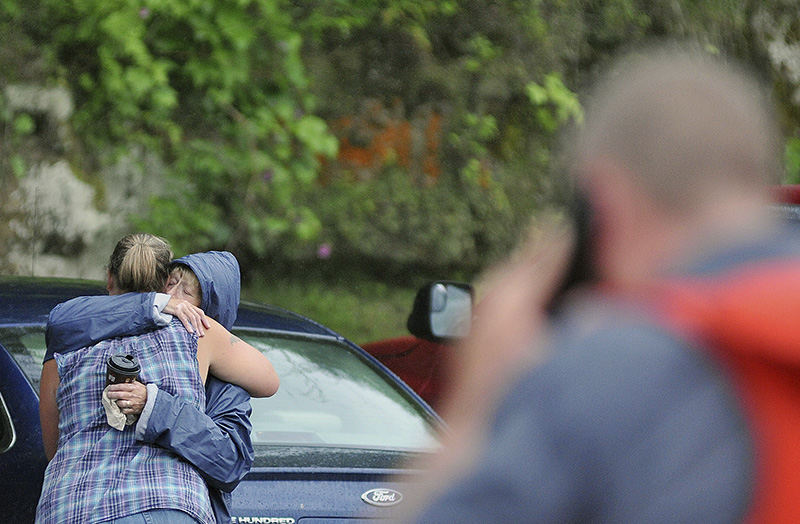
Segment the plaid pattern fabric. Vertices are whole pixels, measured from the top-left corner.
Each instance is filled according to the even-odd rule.
[[[57,396],[60,414],[58,450],[46,470],[43,488],[35,521],[43,523],[80,523],[101,522],[157,508],[182,510],[201,522],[214,522],[206,486],[199,474],[192,466],[162,448],[135,441],[134,426],[126,426],[122,432],[108,426],[101,402],[107,358],[116,354],[130,354],[137,358],[141,367],[139,381],[157,384],[160,389],[188,400],[201,409],[205,404],[205,392],[198,370],[196,358],[197,338],[186,331],[178,320],[174,320],[169,326],[143,335],[106,340],[95,345],[68,353],[55,355],[61,380]]]

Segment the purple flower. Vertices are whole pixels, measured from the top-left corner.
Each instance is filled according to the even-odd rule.
[[[327,243],[323,243],[318,246],[317,253],[317,257],[320,259],[327,259],[331,256],[332,250],[331,245]]]
[[[262,173],[262,177],[264,181],[265,182],[269,182],[273,179],[274,173],[275,172],[271,169],[267,169]]]
[[[145,19],[150,15],[150,11],[148,8],[144,7],[139,10],[139,14],[140,18]]]

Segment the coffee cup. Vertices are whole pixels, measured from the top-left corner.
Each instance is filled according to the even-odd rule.
[[[107,360],[106,381],[106,386],[113,384],[128,383],[135,381],[138,377],[140,367],[135,357],[131,355],[113,355]]]

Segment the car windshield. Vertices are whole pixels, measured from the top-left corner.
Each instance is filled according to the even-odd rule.
[[[345,344],[332,338],[287,335],[253,330],[235,330],[237,335],[266,354],[273,364],[281,380],[279,391],[272,398],[252,399],[253,446],[285,445],[349,447],[402,450],[430,450],[438,446],[436,434],[430,418],[419,404],[377,370],[362,356]],[[0,328],[0,343],[6,347],[38,393],[45,342],[43,328],[39,326]]]
[[[429,450],[437,446],[435,431],[423,409],[399,388],[379,373],[361,356],[346,345],[330,338],[297,337],[244,331],[236,331],[237,335],[266,354],[274,366],[281,380],[279,391],[272,398],[252,399],[253,412],[251,419],[253,426],[252,438],[255,446],[277,444],[419,450]]]
[[[8,327],[0,328],[0,343],[6,348],[30,381],[34,390],[38,396],[40,386],[40,380],[43,360],[46,349],[44,332],[44,328],[39,326],[23,326],[21,327]]]

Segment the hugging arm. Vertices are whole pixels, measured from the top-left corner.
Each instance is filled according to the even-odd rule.
[[[40,401],[39,405],[42,434],[42,438],[46,457],[48,461],[52,459],[56,451],[59,437],[59,412],[56,399],[57,392],[60,382],[56,363],[55,359],[50,359],[44,363],[41,376],[40,387]]]
[[[136,436],[138,440],[160,446],[177,454],[195,466],[212,487],[228,492],[232,491],[249,470],[253,460],[253,450],[250,436],[251,424],[249,418],[251,411],[249,394],[240,387],[219,380],[209,374],[206,387],[207,402],[205,414],[189,404],[163,390],[158,390],[150,412],[146,407],[136,427]]]
[[[212,328],[207,331],[205,337],[198,339],[198,359],[205,363],[209,372],[218,378],[243,387],[252,397],[269,397],[277,392],[279,385],[279,378],[268,358],[256,348],[232,334],[216,322],[212,320]]]
[[[46,332],[47,353],[46,360],[56,352],[67,352],[94,344],[102,340],[119,336],[140,334],[170,322],[155,315],[156,309],[155,305],[156,293],[151,293],[129,293],[112,296],[101,295],[77,297],[56,306],[49,314]]]
[[[104,295],[77,297],[58,305],[49,314],[46,332],[47,353],[44,360],[48,360],[54,352],[67,352],[94,344],[102,340],[119,336],[137,335],[169,324],[172,317],[168,313],[174,313],[190,332],[197,331],[203,335],[203,326],[208,326],[202,311],[186,302],[174,299],[163,293],[149,293],[128,293],[110,296]]]

